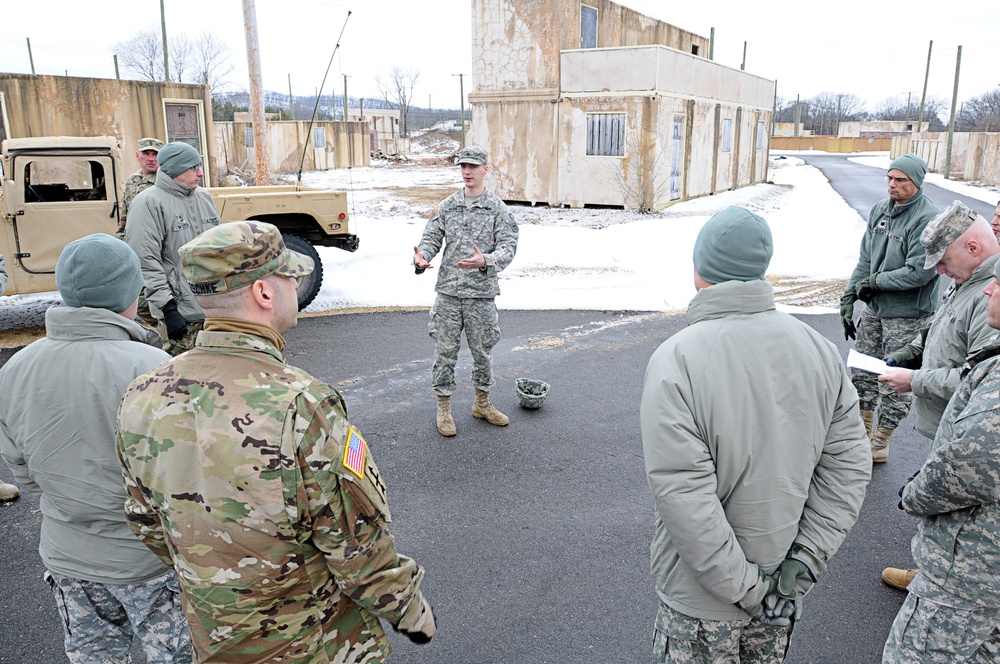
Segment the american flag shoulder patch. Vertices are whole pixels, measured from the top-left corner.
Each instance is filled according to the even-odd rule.
[[[345,450],[343,463],[344,467],[350,470],[361,479],[364,476],[367,447],[366,442],[358,431],[351,427],[349,430],[347,443]]]

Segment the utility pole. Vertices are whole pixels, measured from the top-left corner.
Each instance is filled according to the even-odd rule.
[[[242,0],[244,19],[250,91],[250,115],[254,140],[256,183],[258,187],[270,185],[267,133],[262,95],[262,77],[260,60],[255,7],[255,0]]]
[[[458,74],[454,74],[451,76],[458,76],[460,80],[460,89],[461,127],[462,148],[466,148],[465,112],[464,114],[464,85],[463,80],[464,74],[460,73]]]
[[[710,27],[709,53],[708,60],[714,60],[714,55],[715,33],[715,27]]]
[[[740,66],[741,71],[745,71],[746,56],[747,46],[747,41],[744,41],[743,54],[743,58],[741,64],[741,68]]]
[[[933,41],[932,39],[929,43],[928,55],[923,90],[918,119],[918,131],[922,131],[923,120],[926,100],[930,66]]]
[[[953,139],[957,100],[959,84],[960,67],[962,50],[962,46],[959,45],[957,51],[954,85],[950,114],[946,155],[945,171],[944,175],[945,179],[950,179],[952,150]]]
[[[348,104],[347,81],[348,75],[345,74],[343,75],[344,81],[343,111],[343,119],[346,123],[348,120]]]
[[[165,17],[165,13],[164,0],[160,0],[161,18],[162,43],[164,72],[164,82],[170,82],[167,36]]]
[[[30,38],[26,38],[28,52],[32,75],[36,75],[30,43]]]
[[[800,95],[797,94],[796,101],[795,111],[794,116],[794,121],[793,136],[798,137],[799,135],[799,129],[801,121],[801,108]]]
[[[113,55],[113,60],[115,71],[117,81],[118,80],[120,80],[120,75],[119,70],[118,59],[116,54]]]
[[[288,73],[289,97],[289,116],[290,120],[294,121],[294,99],[292,93],[292,89],[290,73]]]
[[[841,109],[841,101],[844,94],[837,94],[837,100],[836,123],[834,129],[838,138],[839,136],[839,128]]]

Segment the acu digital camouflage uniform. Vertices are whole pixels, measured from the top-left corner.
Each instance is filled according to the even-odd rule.
[[[209,319],[194,348],[133,382],[119,411],[117,446],[129,495],[124,511],[134,531],[158,556],[176,568],[198,662],[378,662],[391,652],[379,618],[396,625],[422,610],[421,567],[398,552],[386,527],[390,520],[384,483],[362,435],[346,418],[344,401],[337,390],[282,360],[283,339],[275,329],[237,319]],[[284,250],[278,230],[268,224],[246,222],[222,225],[181,248],[186,275],[195,291],[202,294],[232,290],[276,272],[288,276],[307,274],[313,267],[308,258]],[[256,243],[243,257],[202,248],[196,264],[190,257],[204,237],[244,231],[256,236],[264,226],[272,241]],[[282,253],[296,257],[283,264]]]
[[[1000,492],[1000,377],[1000,345],[994,344],[970,358],[963,381],[948,406],[933,444],[933,451],[918,474],[901,491],[901,508],[919,518],[918,531],[910,549],[920,572],[910,584],[907,601],[897,615],[883,653],[883,663],[995,661],[1000,651]]]
[[[767,664],[782,661],[790,644],[791,628],[768,625],[748,617],[741,620],[704,620],[682,614],[661,602],[656,621],[653,650],[653,664],[701,664],[705,662],[738,662],[742,664]]]
[[[438,295],[432,308],[429,332],[436,342],[436,355],[433,370],[433,386],[436,394],[449,397],[455,389],[454,370],[460,347],[463,327],[474,362],[472,381],[475,387],[487,393],[494,382],[490,353],[500,338],[499,320],[494,299],[500,292],[498,275],[513,260],[517,247],[519,231],[513,215],[502,200],[487,190],[469,207],[462,189],[445,199],[427,223],[418,248],[428,262],[444,247],[435,289]],[[474,247],[478,247],[486,260],[486,269],[468,269],[456,266],[458,261],[475,255]]]

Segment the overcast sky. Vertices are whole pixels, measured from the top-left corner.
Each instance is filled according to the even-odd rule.
[[[997,36],[1000,32],[1000,2],[945,3],[916,0],[895,3],[849,0],[821,3],[753,5],[744,1],[668,2],[661,0],[624,0],[621,4],[706,37],[715,27],[715,61],[739,68],[747,40],[746,71],[778,81],[778,93],[786,99],[807,98],[822,92],[856,94],[872,106],[887,97],[906,99],[908,92],[919,103],[930,40],[934,41],[928,94],[951,102],[958,45],[963,45],[959,102],[995,89],[1000,83]],[[323,93],[342,92],[346,73],[350,96],[378,97],[375,77],[394,65],[421,70],[413,105],[458,108],[458,73],[471,74],[471,0],[367,0],[355,3],[336,0],[256,0],[264,89],[287,92],[290,74],[293,94],[311,95],[320,84],[349,9],[351,13]],[[144,29],[160,29],[159,0],[103,0],[97,3],[64,0],[4,1],[0,39],[0,72],[31,73],[25,38],[30,38],[36,73],[113,78],[113,45]],[[168,33],[184,32],[190,39],[210,30],[229,45],[235,70],[230,77],[230,89],[247,89],[242,0],[165,0]],[[473,87],[466,77],[465,93]]]

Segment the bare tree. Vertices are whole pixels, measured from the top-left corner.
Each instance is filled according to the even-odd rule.
[[[207,84],[212,92],[216,92],[225,84],[225,78],[235,69],[229,61],[229,51],[225,44],[212,34],[205,32],[193,42],[183,33],[172,35],[169,40],[169,57],[173,79],[177,82]],[[114,49],[125,71],[140,80],[163,81],[163,56],[161,34],[160,30],[148,29],[137,32],[132,38],[116,43]]]
[[[404,69],[394,65],[386,77],[376,75],[376,83],[381,94],[387,103],[397,105],[401,113],[402,136],[407,136],[407,116],[410,106],[410,102],[413,97],[414,88],[420,74],[419,70]]]
[[[973,97],[962,106],[961,118],[972,131],[995,131],[1000,130],[1000,90],[991,90],[977,97]]]
[[[669,186],[670,167],[668,157],[658,144],[655,132],[636,129],[627,133],[624,158],[609,165],[612,179],[620,190],[625,208],[636,210],[643,214],[655,213],[657,205]]]
[[[160,33],[155,30],[150,29],[137,32],[134,36],[127,40],[117,42],[114,46],[114,50],[125,70],[140,80],[158,81],[163,79],[163,53],[161,43]]]
[[[229,50],[225,43],[211,33],[205,32],[198,38],[193,48],[193,65],[197,82],[208,85],[211,93],[215,93],[224,85],[226,77],[233,72],[234,67],[229,61]]]

